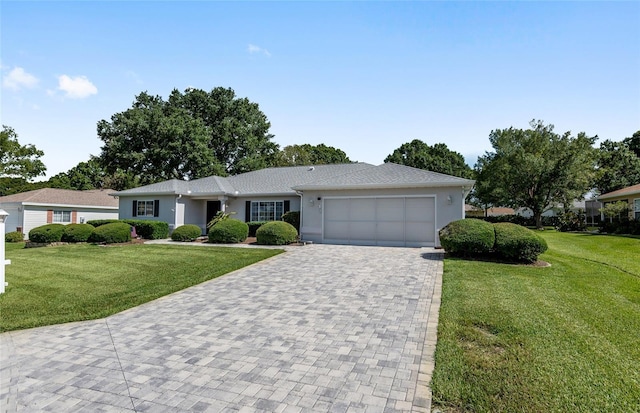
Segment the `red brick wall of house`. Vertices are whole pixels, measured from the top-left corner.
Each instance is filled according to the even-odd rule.
[[[53,210],[47,210],[47,223],[52,223],[53,221]]]
[[[75,210],[73,210],[71,214],[71,223],[77,223],[77,211]]]

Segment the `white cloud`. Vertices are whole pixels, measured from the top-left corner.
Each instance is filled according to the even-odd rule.
[[[85,76],[70,77],[66,75],[62,75],[58,77],[59,83],[58,89],[67,92],[65,96],[74,99],[78,99],[85,98],[91,95],[97,94],[98,91],[95,85]]]
[[[32,88],[36,86],[39,80],[34,76],[26,72],[22,67],[16,67],[7,74],[3,76],[2,83],[3,87],[14,90],[19,90],[24,87],[25,88]]]
[[[251,54],[260,53],[258,54],[263,54],[268,57],[271,57],[271,55],[269,51],[258,46],[251,44],[249,44],[248,47],[248,52]]]

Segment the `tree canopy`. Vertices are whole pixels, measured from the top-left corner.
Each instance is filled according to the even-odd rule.
[[[384,161],[386,163],[390,162],[404,165],[440,173],[466,178],[470,178],[474,175],[472,169],[466,164],[463,156],[456,152],[449,150],[445,143],[437,143],[431,146],[417,139],[410,142],[402,144],[399,148],[395,149],[392,154],[386,157]]]
[[[19,177],[28,180],[45,174],[46,168],[44,164],[40,159],[44,154],[44,151],[39,150],[32,144],[21,145],[18,140],[18,136],[14,129],[8,126],[3,125],[0,135],[0,177],[4,177],[15,178]]]
[[[524,130],[512,128],[492,130],[489,137],[494,152],[488,152],[479,158],[475,168],[477,175],[475,196],[485,205],[498,205],[514,207],[525,207],[531,209],[538,227],[542,227],[541,216],[546,209],[557,204],[566,204],[582,197],[591,188],[595,170],[595,151],[592,146],[597,137],[589,137],[584,133],[579,133],[576,137],[572,137],[570,131],[560,135],[553,132],[554,125],[545,125],[542,121],[532,120],[529,129]]]
[[[308,144],[296,144],[286,146],[275,156],[275,166],[290,166],[307,165],[336,164],[349,163],[351,162],[344,151],[339,149],[321,144],[315,146]]]
[[[601,143],[598,153],[598,170],[596,175],[595,186],[600,193],[605,193],[640,183],[640,159],[628,145],[633,143],[630,137],[620,142],[615,142],[607,140]]]
[[[98,123],[98,135],[104,144],[99,159],[108,174],[122,173],[134,175],[139,184],[143,185],[169,179],[193,179],[214,175],[237,174],[269,166],[278,148],[271,140],[274,136],[268,133],[270,124],[258,105],[245,98],[236,98],[234,90],[218,87],[208,92],[198,89],[188,88],[183,94],[174,88],[166,102],[161,96],[152,96],[145,92],[138,95],[130,109],[113,115],[110,121],[102,120]]]

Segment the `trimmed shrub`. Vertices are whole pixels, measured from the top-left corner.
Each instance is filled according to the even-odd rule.
[[[75,243],[80,242],[87,242],[89,238],[95,229],[92,225],[86,224],[70,224],[65,226],[62,237],[62,241],[67,242]]]
[[[249,230],[248,236],[251,237],[255,237],[257,229],[269,221],[252,221],[247,223]]]
[[[282,215],[282,220],[292,225],[299,233],[300,227],[300,212],[298,211],[289,211]]]
[[[116,219],[103,219],[99,220],[90,220],[86,222],[88,224],[93,226],[94,227],[98,227],[107,224],[117,222],[121,222],[120,220]]]
[[[122,222],[114,222],[97,227],[91,235],[89,239],[90,242],[111,244],[109,243],[123,243],[131,241],[131,227],[129,224]]]
[[[157,239],[164,239],[169,238],[169,227],[167,222],[160,221],[144,220],[137,220],[130,219],[122,221],[136,228],[136,233],[139,237],[150,240]]]
[[[170,238],[174,241],[185,242],[189,242],[193,241],[202,235],[202,231],[200,227],[196,225],[188,224],[177,227],[172,233]]]
[[[29,232],[29,241],[36,243],[47,243],[60,242],[64,231],[65,226],[62,224],[47,224],[42,226],[34,228]]]
[[[468,256],[487,253],[491,251],[495,242],[495,232],[492,224],[483,220],[477,219],[461,219],[450,223],[439,231],[441,246],[450,254],[462,256]]]
[[[241,221],[233,219],[225,219],[227,220],[220,221],[211,227],[208,234],[208,243],[242,243],[247,237],[249,232],[249,228],[247,224]]]
[[[506,259],[525,262],[535,262],[540,254],[546,251],[548,247],[546,241],[533,231],[524,227],[515,224],[507,223],[498,223],[493,225],[495,232],[495,252],[500,256]]]
[[[10,243],[24,242],[24,235],[23,233],[18,231],[13,231],[15,232],[10,232],[5,234],[5,242]]]
[[[264,224],[256,231],[257,243],[263,245],[284,245],[297,241],[298,233],[294,226],[284,221],[272,221]]]

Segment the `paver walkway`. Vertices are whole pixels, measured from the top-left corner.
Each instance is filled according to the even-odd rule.
[[[232,273],[104,319],[0,334],[0,395],[1,411],[110,412],[258,412],[364,412],[429,411],[430,399],[429,382],[433,361],[443,255],[434,249],[396,248],[313,245],[293,248],[289,252]]]

